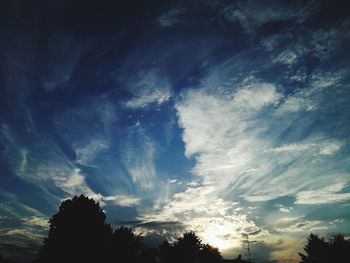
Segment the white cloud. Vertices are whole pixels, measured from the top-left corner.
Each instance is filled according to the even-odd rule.
[[[308,220],[303,217],[284,217],[277,220],[276,219],[274,230],[282,232],[295,232],[293,233],[301,232],[303,233],[308,232],[312,232],[314,231],[327,229],[327,227],[324,223],[324,222],[317,220]]]
[[[292,209],[293,211],[293,207],[288,207],[281,204],[279,204],[275,206],[279,209],[280,212],[286,213],[290,213],[291,211]]]
[[[309,149],[314,146],[311,144],[300,144],[293,143],[295,144],[290,144],[279,146],[281,147],[277,147],[270,149],[266,150],[266,152],[282,153],[285,152],[296,152],[309,150]]]
[[[37,226],[41,227],[45,229],[48,229],[49,225],[48,220],[49,219],[44,217],[30,216],[32,217],[24,218],[22,220],[24,225],[33,226]]]
[[[48,218],[43,216],[36,212],[28,211],[30,215],[31,214],[36,214],[31,216],[23,216],[28,213],[14,214],[10,216],[2,217],[0,223],[1,227],[0,232],[0,243],[26,247],[33,245],[41,245],[44,236],[47,232],[49,224],[48,223]],[[23,204],[16,203],[18,209]]]
[[[339,151],[343,144],[339,141],[334,139],[328,139],[315,137],[304,142],[296,143],[281,145],[282,146],[272,148],[265,151],[267,153],[288,153],[286,154],[305,152],[303,153],[313,154],[317,153],[320,155],[333,155],[335,154]]]
[[[27,167],[28,161],[28,151],[24,149],[20,150],[21,155],[21,159],[22,159],[18,170],[18,174],[21,176],[23,176],[25,173]]]
[[[94,193],[86,183],[84,175],[81,174],[81,170],[72,166],[67,165],[69,164],[57,162],[56,164],[43,164],[38,166],[36,170],[35,179],[40,180],[43,184],[43,182],[48,183],[52,182],[55,186],[67,193],[70,196],[83,194],[88,195],[94,195]]]
[[[281,135],[289,131],[291,123],[295,126],[301,116],[300,105],[305,102],[308,98],[307,94],[299,93],[294,96],[288,96],[289,106],[276,106],[281,102],[283,97],[273,84],[259,82],[251,78],[243,81],[238,87],[242,87],[230,94],[223,92],[213,92],[215,83],[211,82],[204,82],[203,87],[195,90],[189,91],[183,95],[183,99],[176,104],[179,120],[179,124],[183,129],[183,140],[185,144],[185,153],[187,157],[195,156],[196,163],[193,169],[193,173],[203,179],[205,183],[213,184],[224,192],[228,191],[250,202],[266,201],[285,196],[296,196],[299,192],[309,188],[317,188],[327,185],[329,181],[339,169],[331,162],[326,162],[325,158],[334,156],[344,143],[332,138],[328,138],[320,133],[310,135],[304,139],[284,144],[276,145],[281,139]],[[309,123],[301,122],[295,129],[304,129]],[[341,180],[346,178],[346,174],[340,174]],[[330,199],[326,196],[324,202]],[[291,107],[293,103],[299,105]]]
[[[176,193],[169,201],[161,207],[157,206],[152,211],[148,211],[140,218],[144,221],[171,222],[181,222],[185,228],[193,230],[201,237],[204,242],[208,242],[213,245],[219,247],[222,251],[233,246],[240,246],[240,240],[241,234],[252,229],[256,229],[256,225],[248,219],[246,215],[242,214],[238,203],[226,201],[220,198],[216,186],[212,185],[203,185],[195,187],[189,187],[183,192]],[[171,233],[176,236],[182,233]]]
[[[155,170],[154,164],[152,163],[147,162],[150,161],[150,157],[148,156],[145,158],[140,158],[142,159],[136,161],[135,165],[137,166],[133,167],[128,167],[129,172],[132,177],[133,182],[142,188],[152,188],[154,185],[154,180],[156,175]]]
[[[158,72],[152,71],[148,72],[143,72],[139,73],[135,79],[129,84],[129,88],[132,92],[135,97],[126,102],[125,106],[133,109],[145,108],[154,103],[160,105],[169,100],[172,94],[169,82],[165,78],[161,77]]]
[[[329,142],[322,145],[319,153],[322,155],[332,155],[339,151],[342,145],[340,142],[336,141],[329,141]]]
[[[22,236],[29,239],[37,239],[43,237],[41,236],[39,237],[35,235],[30,231],[26,229],[11,229],[4,233],[5,236]]]
[[[241,25],[248,34],[252,34],[261,26],[266,23],[277,21],[286,20],[292,20],[297,23],[301,23],[305,21],[305,19],[315,11],[315,7],[313,3],[305,4],[307,5],[288,4],[282,1],[272,2],[267,3],[269,4],[262,3],[255,1],[247,0],[249,1],[236,1],[231,5],[225,7],[222,12],[223,17],[232,22],[237,22],[241,24]]]
[[[344,202],[350,200],[350,193],[340,193],[340,191],[346,187],[348,183],[342,182],[341,182],[328,186],[316,189],[304,191],[297,193],[296,198],[296,204],[302,204],[306,205],[317,204],[324,204],[331,203]]]
[[[159,89],[152,90],[148,90],[148,91],[144,93],[139,95],[139,97],[131,99],[131,100],[126,103],[126,106],[130,108],[136,109],[137,108],[144,108],[148,106],[149,104],[156,103],[160,105],[169,100],[171,96],[171,94],[169,90],[159,88]]]
[[[179,7],[170,10],[162,14],[157,20],[158,24],[162,27],[170,27],[175,25],[181,23],[185,22],[183,16],[186,10],[186,9]]]
[[[89,165],[95,158],[97,154],[104,150],[108,149],[108,145],[106,141],[98,139],[92,139],[88,144],[82,147],[78,147],[75,151],[77,156],[77,163],[85,165]]]
[[[312,91],[318,92],[328,88],[334,88],[338,87],[341,81],[347,73],[346,71],[340,71],[336,72],[317,72],[311,75],[310,81],[310,85],[312,89]]]
[[[292,65],[296,63],[298,58],[297,54],[291,50],[286,50],[277,56],[273,61],[273,63],[279,63],[287,65]]]
[[[282,207],[278,209],[280,210],[279,211],[286,213],[289,213],[290,211],[288,208]]]
[[[278,101],[282,96],[276,91],[276,87],[272,84],[268,83],[253,82],[250,83],[242,89],[235,93],[232,102],[232,106],[237,110],[245,109],[252,110],[259,110],[264,107],[272,105]]]
[[[52,178],[57,186],[66,192],[71,195],[76,195],[85,194],[89,195],[93,194],[93,192],[88,186],[86,183],[85,178],[80,172],[82,171],[76,167],[75,169],[73,169],[72,173],[65,177],[55,176]]]
[[[15,137],[11,129],[6,123],[2,123],[1,125],[0,132],[2,141],[4,142],[3,138],[4,139],[8,142],[7,143],[13,144],[15,141]]]
[[[279,107],[276,113],[279,114],[283,114],[291,112],[291,113],[295,112],[304,111],[312,111],[317,109],[317,107],[313,102],[308,99],[298,95],[294,95],[287,98]]]
[[[157,181],[157,174],[155,165],[154,160],[155,151],[155,147],[153,143],[149,137],[145,135],[143,129],[139,128],[137,131],[137,138],[134,140],[126,141],[121,147],[123,150],[123,162],[134,184],[139,187],[145,189],[152,189],[155,185]],[[134,127],[129,128],[134,130]]]
[[[328,224],[332,225],[340,223],[343,223],[344,221],[344,219],[343,218],[339,218],[334,220],[333,220]]]
[[[113,196],[108,196],[102,197],[103,202],[104,201],[113,203],[115,205],[125,207],[132,207],[137,205],[140,203],[140,199],[134,197],[122,195],[117,195]]]
[[[308,82],[304,82],[306,78],[305,74],[293,75],[288,78],[303,82],[305,86],[305,88],[298,90],[294,93],[287,96],[285,99],[279,106],[275,113],[276,114],[282,116],[289,113],[307,112],[311,112],[319,110],[324,106],[320,102],[324,95],[324,92],[328,89],[334,89],[341,87],[342,81],[348,73],[348,72],[344,70],[333,72],[314,72],[310,77]]]
[[[261,111],[268,107],[272,107],[281,96],[272,84],[254,82],[234,93],[232,99],[212,94],[205,90],[190,91],[186,95],[185,99],[177,104],[180,126],[184,129],[183,134],[183,138],[186,147],[185,150],[187,156],[196,155],[197,161],[196,165],[194,169],[195,174],[202,176],[205,181],[219,183],[222,187],[226,187],[233,182],[238,182],[243,178],[244,174],[254,173],[257,164],[253,165],[251,163],[257,153],[267,147],[266,143],[257,137],[258,133],[265,127],[255,127],[251,130],[249,126],[254,125],[254,120]]]
[[[244,138],[242,142],[237,142],[238,149],[230,147],[231,144],[235,145],[234,138],[241,135],[245,128],[247,123],[242,119],[247,115],[249,116],[256,113],[265,107],[270,106],[277,102],[280,96],[273,84],[253,82],[247,85],[234,94],[232,99],[212,94],[204,90],[190,91],[186,94],[186,99],[176,105],[179,117],[179,125],[184,128],[183,139],[186,145],[186,155],[189,156],[194,154],[209,153],[222,150],[227,156],[228,159],[232,159],[236,153],[243,153],[242,149],[250,142]],[[224,165],[232,163],[227,160]]]
[[[88,197],[93,199],[99,203],[101,207],[105,207],[106,205],[110,205],[110,204],[122,207],[133,207],[139,205],[141,201],[140,198],[135,197],[128,195],[107,195],[105,196],[99,193],[89,193],[91,194],[86,194]]]

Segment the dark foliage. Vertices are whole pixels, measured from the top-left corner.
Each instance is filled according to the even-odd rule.
[[[192,263],[213,263],[220,262],[221,256],[218,249],[214,248],[207,244],[203,244],[198,236],[193,232],[185,232],[177,241],[170,245],[166,240],[159,248],[160,263],[173,263],[177,262]]]
[[[135,235],[132,230],[133,229],[126,227],[122,226],[113,232],[113,237],[112,244],[113,244],[112,251],[112,258],[116,258],[128,259],[128,262],[132,263],[134,262],[138,262],[140,258],[143,247],[140,241],[141,237],[140,235]]]
[[[154,263],[155,255],[151,258],[152,253],[142,246],[141,241],[141,236],[134,234],[131,228],[121,227],[113,231],[110,225],[105,222],[106,218],[104,213],[97,202],[83,195],[64,201],[60,206],[59,211],[49,220],[50,226],[48,235],[45,239],[38,257],[34,262],[37,263],[56,263],[102,262],[104,263],[125,261],[130,263],[139,262],[141,256],[147,257],[148,262]]]
[[[186,232],[173,243],[166,241],[157,249],[145,247],[141,242],[141,236],[135,234],[131,228],[122,226],[113,231],[110,225],[106,223],[106,217],[99,205],[99,203],[83,195],[64,201],[60,206],[59,211],[49,220],[50,226],[48,236],[45,238],[37,259],[32,262],[38,263],[80,263],[101,262],[105,263],[120,262],[137,263],[135,262],[154,263],[219,263],[222,259],[219,250],[207,244],[203,244],[200,238],[192,231]],[[346,239],[341,235],[337,235],[327,241],[311,233],[307,243],[304,247],[305,253],[299,253],[301,259],[300,263],[341,263],[346,262],[350,252],[350,239]],[[15,261],[5,260],[0,254],[0,263],[9,263]]]
[[[206,245],[202,245],[199,256],[199,262],[202,263],[216,263],[221,261],[221,255],[218,249],[213,247],[208,244],[204,244]]]
[[[147,248],[141,242],[141,236],[134,234],[131,228],[122,226],[113,231],[110,225],[106,223],[106,217],[99,205],[99,203],[83,195],[65,201],[60,205],[59,210],[49,221],[50,227],[48,235],[45,239],[41,250],[37,259],[33,262],[40,263],[58,263],[99,262],[110,263],[115,262],[174,263],[216,263],[220,262],[222,258],[218,249],[213,247],[208,244],[203,244],[200,238],[192,231],[185,233],[174,242],[170,244],[167,240],[157,249]],[[300,263],[341,263],[346,262],[350,252],[350,240],[345,238],[341,235],[337,235],[327,241],[311,233],[308,239],[308,243],[304,246],[305,254],[299,253],[301,259]],[[5,262],[14,262],[4,259],[0,254],[0,263]]]
[[[33,262],[40,263],[56,263],[101,262],[105,263],[120,262],[137,263],[135,262],[154,263],[158,262],[167,263],[176,263],[180,262],[187,263],[215,263],[221,261],[221,256],[218,249],[214,248],[207,244],[203,244],[197,235],[193,232],[186,232],[175,242],[171,244],[166,241],[157,249],[145,247],[141,242],[141,236],[134,234],[131,228],[122,226],[113,231],[110,225],[105,222],[106,218],[98,203],[87,197],[82,195],[65,201],[60,205],[59,210],[50,220],[50,227],[48,235],[45,239],[41,250],[37,259]]]
[[[138,262],[147,263],[156,263],[157,261],[156,259],[158,254],[158,250],[153,248],[144,248],[141,252],[140,257],[140,261]]]
[[[15,263],[17,262],[11,259],[5,259],[0,253],[0,263]]]
[[[324,238],[319,238],[318,236],[311,233],[308,239],[308,243],[304,247],[305,254],[299,253],[301,259],[300,263],[341,263],[348,262],[347,260],[350,254],[350,240],[345,238],[341,235],[337,235],[328,241],[325,241]]]
[[[50,226],[48,236],[45,240],[36,262],[42,263],[69,262],[108,262],[109,253],[111,246],[112,230],[109,224],[105,223],[105,216],[98,203],[82,195],[65,201],[59,206],[59,212],[52,217],[49,222]]]

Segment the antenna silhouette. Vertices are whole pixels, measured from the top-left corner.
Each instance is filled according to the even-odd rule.
[[[250,247],[249,234],[241,234],[247,239],[244,241],[247,245],[247,252],[248,260],[251,261],[251,256]]]
[[[251,251],[250,244],[252,243],[256,243],[260,242],[255,240],[251,241],[249,239],[249,235],[253,235],[258,233],[262,230],[260,229],[257,230],[249,233],[244,233],[241,235],[245,237],[245,240],[243,242],[247,244],[246,250],[247,250],[248,261],[251,262],[252,258],[251,257]]]

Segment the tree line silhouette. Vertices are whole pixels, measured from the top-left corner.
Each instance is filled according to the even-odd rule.
[[[118,262],[171,263],[179,262],[188,263],[216,263],[221,261],[221,255],[217,249],[207,244],[203,244],[199,237],[193,232],[186,232],[173,243],[165,242],[157,249],[147,247],[141,241],[141,236],[134,233],[131,228],[122,226],[114,230],[106,222],[106,218],[104,213],[97,202],[83,195],[63,201],[58,211],[49,221],[50,227],[47,237],[43,240],[43,245],[37,257],[32,263],[54,263],[101,262],[106,263]]]
[[[343,263],[350,262],[349,256],[350,254],[350,240],[343,237],[345,236],[339,234],[335,236],[327,241],[323,238],[318,237],[318,236],[311,233],[308,238],[308,242],[304,247],[305,254],[299,253],[301,259],[300,263]]]
[[[200,238],[192,231],[186,232],[174,242],[165,241],[157,248],[149,248],[141,242],[142,236],[135,234],[131,228],[122,226],[114,230],[106,221],[106,217],[98,202],[83,195],[79,195],[62,202],[57,213],[49,220],[50,228],[36,259],[31,263],[88,263],[93,262],[104,263],[121,262],[134,263],[138,262],[147,263],[218,263],[222,261],[222,257],[218,249],[202,242]],[[350,250],[350,240],[341,235],[337,235],[327,241],[311,233],[304,248],[304,253],[299,253],[301,259],[300,263],[344,263],[348,261]],[[0,263],[14,263],[15,261],[3,258],[0,254]],[[245,262],[240,257],[231,262]]]

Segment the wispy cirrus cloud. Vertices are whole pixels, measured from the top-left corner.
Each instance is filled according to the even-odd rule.
[[[27,225],[20,220],[5,231],[7,239],[27,240],[33,228],[45,227],[44,214],[51,214],[63,199],[82,193],[98,200],[110,217],[136,218],[138,230],[171,238],[187,229],[196,230],[203,240],[221,248],[235,247],[235,255],[239,254],[241,233],[262,228],[260,235],[276,247],[262,247],[275,258],[286,260],[302,248],[301,242],[292,238],[306,235],[309,230],[326,231],[325,213],[312,211],[339,205],[340,210],[347,208],[349,181],[349,92],[346,50],[349,38],[349,20],[324,18],[324,13],[314,16],[324,1],[293,2],[289,1],[237,1],[214,1],[182,2],[175,6],[156,8],[151,11],[150,24],[140,19],[124,32],[113,33],[101,32],[97,38],[88,36],[80,43],[78,34],[72,38],[67,33],[40,34],[40,45],[36,41],[37,34],[14,34],[22,42],[24,35],[30,35],[26,50],[22,51],[21,45],[4,44],[6,54],[3,66],[6,89],[0,129],[0,166],[6,168],[1,181],[1,198],[9,201],[0,203],[1,217],[25,217]],[[142,35],[131,31],[141,21],[144,26],[152,25],[150,31],[141,29]],[[170,119],[175,120],[169,129],[162,124]],[[35,194],[39,188],[40,199],[33,199],[29,192]],[[50,200],[50,204],[41,205],[43,199]],[[35,61],[42,61],[42,65],[35,66]],[[310,211],[313,217],[304,216]]]
[[[62,34],[58,34],[51,37],[48,42],[48,46],[50,53],[45,62],[45,67],[44,68],[45,72],[44,76],[41,81],[43,89],[47,92],[51,92],[58,88],[59,88],[70,80],[76,64],[83,49],[82,46],[71,38]]]
[[[320,230],[324,230],[328,228],[325,224],[326,223],[318,220],[308,220],[302,217],[284,217],[277,220],[274,229],[275,231],[286,232],[295,232],[293,233],[302,232],[302,233],[309,232],[314,232]]]
[[[292,21],[298,24],[303,23],[310,15],[316,11],[317,7],[314,2],[310,2],[304,5],[288,3],[284,1],[276,2],[271,2],[267,6],[262,4],[255,1],[237,1],[232,4],[227,6],[222,10],[222,14],[224,18],[231,22],[239,23],[248,34],[253,34],[258,28],[267,23],[283,21]]]
[[[172,228],[173,233],[167,233],[167,236],[174,238],[182,233],[183,229],[190,229],[196,231],[203,241],[219,247],[225,254],[225,250],[233,246],[239,246],[241,234],[257,228],[253,221],[248,219],[246,215],[242,214],[238,203],[227,201],[220,197],[217,187],[214,185],[199,185],[195,186],[189,186],[185,191],[176,193],[169,201],[160,206],[158,205],[142,214],[140,218],[143,222],[181,222],[181,226],[175,232]],[[160,233],[167,231],[167,227],[165,227],[160,224],[156,232],[152,229],[150,233]],[[148,232],[148,230],[139,225],[140,231]]]
[[[20,215],[16,216],[4,216],[0,218],[0,248],[7,253],[11,254],[12,249],[14,249],[14,254],[18,253],[18,249],[28,252],[28,256],[32,256],[37,253],[37,249],[39,245],[42,241],[48,229],[48,218],[43,216],[35,216],[23,217]]]
[[[304,91],[287,97],[280,92],[274,84],[268,83],[262,83],[255,80],[245,80],[242,84],[238,84],[238,88],[230,94],[212,94],[209,87],[204,87],[195,91],[189,91],[177,105],[180,126],[184,129],[183,136],[187,156],[196,156],[197,161],[193,171],[197,175],[202,177],[204,181],[216,183],[222,187],[229,185],[234,192],[250,202],[271,200],[283,196],[295,196],[304,189],[317,189],[339,170],[327,159],[323,159],[323,167],[330,167],[323,171],[318,177],[319,184],[313,186],[316,179],[313,166],[327,156],[332,156],[340,150],[343,144],[341,141],[318,134],[312,134],[307,137],[296,139],[292,139],[294,143],[282,144],[291,139],[286,136],[281,136],[294,126],[299,125],[298,129],[305,129],[308,124],[302,121],[302,113],[307,107],[296,106],[292,107],[290,101],[297,100],[303,93],[303,99],[319,103],[321,97],[320,91],[314,90],[314,82],[310,82],[310,91]],[[310,118],[317,118],[316,106],[310,113]],[[348,182],[346,174],[342,174],[339,179],[343,182]],[[283,111],[283,115],[275,113]],[[289,117],[294,122],[288,122]],[[302,174],[309,174],[305,178]],[[269,134],[269,138],[263,136]],[[325,107],[319,104],[318,107]]]
[[[318,189],[307,191],[302,191],[297,194],[296,199],[296,204],[312,205],[332,203],[343,202],[350,200],[350,193],[344,192],[340,192],[350,183],[346,181],[344,181],[337,183],[323,187]],[[334,174],[335,182],[338,178],[342,178],[343,176],[338,174]]]
[[[100,152],[105,150],[108,149],[108,145],[106,141],[98,139],[92,139],[88,144],[81,147],[79,147],[75,150],[77,157],[77,163],[85,165],[91,165],[91,164],[94,160],[94,159]]]
[[[93,197],[97,200],[101,200],[103,202],[112,203],[110,204],[116,205],[122,207],[133,207],[140,204],[140,198],[138,198],[130,196],[122,195],[108,196],[104,196],[98,195],[98,197]]]
[[[49,225],[48,218],[46,217],[30,216],[32,217],[24,218],[22,219],[23,223],[24,224],[30,226],[37,226],[41,227],[45,229],[48,229]]]
[[[169,100],[172,95],[171,88],[169,83],[166,78],[162,77],[155,71],[144,72],[140,72],[132,79],[130,84],[128,84],[129,90],[133,93],[134,97],[127,101],[125,105],[129,108],[134,109],[145,108],[152,104],[160,105]]]
[[[175,25],[180,24],[185,22],[187,18],[185,16],[186,9],[182,7],[176,7],[174,8],[169,10],[160,15],[156,21],[160,27],[170,27]]]

